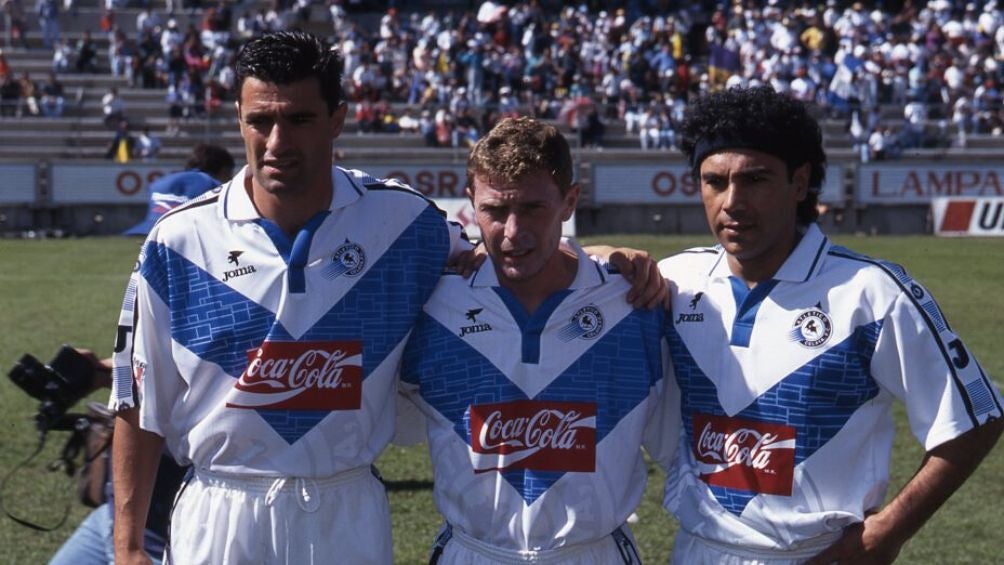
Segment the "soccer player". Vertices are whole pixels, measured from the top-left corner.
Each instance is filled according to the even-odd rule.
[[[143,248],[125,308],[133,316],[120,326],[111,404],[119,413],[114,443],[116,563],[144,563],[142,527],[160,445],[165,444],[178,461],[196,469],[175,504],[165,561],[176,563],[390,563],[392,550],[387,496],[370,467],[393,433],[398,368],[405,340],[447,262],[462,249],[459,227],[448,225],[439,209],[419,194],[393,181],[378,181],[361,172],[332,166],[332,144],[343,126],[346,110],[340,85],[342,66],[339,54],[309,33],[281,31],[248,41],[237,56],[237,113],[248,165],[217,190],[164,216],[153,228]],[[650,276],[642,265],[636,281],[661,280],[653,263]],[[634,294],[641,302],[652,296],[647,291]]]
[[[646,430],[658,432],[664,427],[651,423],[656,415],[672,420],[668,412],[656,410],[664,390],[664,310],[635,310],[623,298],[629,283],[594,261],[572,241],[568,252],[560,246],[562,222],[571,216],[579,195],[567,142],[556,129],[529,118],[505,119],[474,147],[467,163],[467,187],[489,259],[469,277],[445,275],[425,306],[406,348],[401,373],[402,387],[426,417],[429,446],[435,474],[434,500],[446,523],[434,547],[432,561],[444,564],[485,564],[523,562],[603,564],[640,562],[625,519],[636,509],[645,488],[646,469],[641,450]],[[648,443],[654,456],[671,453],[677,436],[665,433]]]
[[[134,339],[121,343],[134,368],[115,373],[112,406],[120,410],[114,444],[116,563],[143,562],[142,527],[161,443],[181,462],[194,465],[194,478],[185,485],[173,512],[167,561],[178,563],[329,563],[334,555],[342,563],[390,563],[392,549],[387,498],[370,466],[392,436],[396,373],[404,340],[449,257],[458,251],[459,233],[428,200],[396,183],[378,181],[360,172],[331,166],[332,143],[342,127],[346,111],[340,86],[341,64],[339,54],[308,33],[280,32],[249,41],[238,54],[238,115],[248,166],[210,196],[171,211],[154,226],[143,249],[136,283]]]
[[[668,334],[681,401],[684,433],[673,469],[667,477],[666,506],[681,522],[672,557],[673,563],[890,563],[903,545],[972,472],[1002,434],[1002,400],[993,383],[948,324],[929,292],[898,265],[861,255],[831,243],[816,225],[816,203],[824,176],[825,158],[819,126],[802,104],[767,88],[725,90],[694,103],[683,127],[683,148],[699,184],[708,222],[718,246],[692,249],[659,262],[662,273],[672,281],[673,318]],[[904,401],[912,432],[927,452],[913,478],[884,506],[894,428],[891,410],[894,400]]]

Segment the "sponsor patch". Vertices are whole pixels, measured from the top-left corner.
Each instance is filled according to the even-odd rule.
[[[693,449],[701,479],[710,485],[774,495],[790,495],[792,490],[796,437],[795,429],[791,426],[695,413],[693,417],[694,442]]]
[[[357,341],[290,342],[266,341],[259,349],[248,351],[248,365],[228,397],[227,407],[236,408],[258,408],[300,410],[351,410],[360,408],[362,387],[362,343]]]
[[[596,436],[596,404],[585,402],[560,402],[525,400],[511,402],[474,405],[470,407],[471,462],[476,472],[516,469],[568,472],[593,472],[595,468]]]

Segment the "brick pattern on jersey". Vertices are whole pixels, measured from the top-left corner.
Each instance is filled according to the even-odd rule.
[[[205,361],[217,364],[224,372],[235,379],[240,376],[247,364],[247,351],[258,347],[275,323],[275,314],[220,281],[177,252],[162,244],[150,242],[140,272],[151,288],[168,306],[172,314],[171,327],[172,339]]]
[[[788,425],[796,429],[795,466],[799,464],[823,446],[839,432],[857,409],[878,394],[879,387],[870,374],[870,364],[881,326],[878,321],[857,327],[853,334],[791,373],[737,414],[734,418]],[[727,416],[719,403],[715,385],[702,371],[675,329],[670,329],[668,336],[676,376],[681,389],[684,427],[689,438],[694,439],[693,416],[695,412],[712,415]],[[711,491],[722,507],[738,516],[758,493],[739,489],[708,485]]]
[[[152,288],[172,310],[172,338],[205,361],[215,363],[233,378],[238,378],[247,366],[247,351],[258,347],[266,338],[279,341],[321,341],[347,339],[363,341],[363,379],[367,377],[405,336],[437,282],[449,251],[449,232],[435,208],[428,207],[356,283],[351,290],[299,339],[292,337],[271,312],[218,280],[178,253],[159,244],[149,250],[141,272]],[[326,411],[300,411],[257,409],[258,413],[291,445],[330,413]]]
[[[597,402],[596,440],[598,444],[630,412],[649,396],[650,389],[662,375],[660,348],[661,313],[634,311],[622,320],[558,376],[532,400],[549,400],[567,402]],[[467,445],[471,446],[469,405],[530,399],[485,356],[429,315],[423,313],[405,351],[401,377],[407,382],[419,385],[422,398],[453,425],[454,430]],[[566,473],[562,472],[545,472],[518,469],[501,472],[502,477],[530,504]],[[519,345],[511,343],[514,356]],[[542,380],[551,375],[541,375]]]

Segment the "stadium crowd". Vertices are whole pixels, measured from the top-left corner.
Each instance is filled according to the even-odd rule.
[[[677,126],[691,97],[733,85],[769,84],[779,91],[815,104],[821,114],[841,118],[863,159],[890,157],[903,149],[953,144],[964,147],[968,134],[1003,134],[1001,86],[1004,75],[1004,28],[997,0],[981,4],[950,0],[881,2],[754,0],[723,2],[677,2],[665,0],[591,1],[573,5],[542,0],[480,3],[475,12],[403,12],[392,6],[376,20],[356,17],[357,1],[275,0],[268,2],[167,2],[171,11],[200,9],[201,23],[182,30],[170,13],[159,13],[151,1],[106,0],[99,31],[108,37],[108,67],[97,66],[98,43],[87,34],[72,46],[62,39],[51,14],[72,7],[73,2],[38,0],[33,18],[20,0],[2,0],[7,46],[23,41],[24,29],[35,21],[53,52],[53,73],[44,87],[35,86],[29,76],[1,66],[4,114],[60,115],[63,106],[58,72],[108,72],[126,78],[130,86],[164,89],[172,124],[185,117],[213,116],[223,102],[233,98],[233,56],[242,41],[267,31],[297,27],[323,17],[331,21],[331,39],[344,51],[347,83],[360,132],[419,132],[430,146],[468,146],[503,116],[522,114],[563,121],[580,133],[582,145],[602,146],[605,127],[615,123],[638,138],[641,149],[675,147]],[[117,23],[116,10],[128,5],[139,8],[134,34],[124,33]],[[895,118],[882,106],[901,109]]]

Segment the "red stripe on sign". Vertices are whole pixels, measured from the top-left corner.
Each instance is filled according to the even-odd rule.
[[[962,201],[949,201],[947,205],[940,229],[940,231],[965,232],[969,230],[971,219],[977,202],[973,200],[964,200]]]

